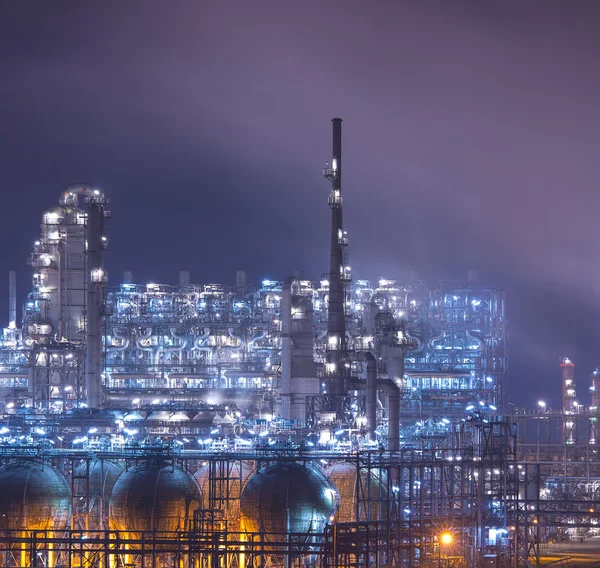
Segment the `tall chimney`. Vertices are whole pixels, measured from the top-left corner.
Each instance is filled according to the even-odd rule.
[[[330,254],[328,319],[326,363],[326,393],[333,396],[340,396],[345,394],[344,378],[347,374],[344,362],[346,350],[346,331],[344,307],[345,299],[345,285],[350,278],[349,268],[344,263],[344,250],[347,245],[347,239],[343,231],[342,201],[341,186],[342,177],[341,134],[342,118],[333,118],[333,156],[331,166],[324,170],[324,175],[331,183],[331,190],[329,198],[329,204],[332,212]]]
[[[9,274],[9,323],[8,328],[16,328],[16,271],[10,269]]]

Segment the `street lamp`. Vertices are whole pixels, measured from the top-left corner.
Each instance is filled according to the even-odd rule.
[[[545,410],[546,406],[546,404],[545,402],[540,400],[539,402],[538,400],[538,406],[540,407],[542,411]]]

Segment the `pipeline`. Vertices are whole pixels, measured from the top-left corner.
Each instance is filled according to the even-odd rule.
[[[113,336],[122,341],[122,344],[117,346],[113,345],[108,348],[112,352],[117,352],[122,351],[128,348],[130,343],[129,337],[124,337],[120,334],[119,330],[116,326],[113,330]]]
[[[265,338],[267,336],[267,332],[265,329],[261,328],[259,333],[253,337],[251,339],[248,343],[249,348],[252,344],[253,346],[255,342]]]
[[[152,328],[144,328],[144,333],[139,336],[136,341],[136,347],[143,351],[152,351],[153,349],[152,345],[146,346],[142,344],[142,341],[150,339],[152,335]]]
[[[168,347],[160,346],[159,349],[160,351],[165,352],[180,352],[186,348],[187,344],[187,337],[183,336],[184,337],[177,336],[175,332],[175,327],[170,329],[171,336],[175,339],[182,340],[182,344],[175,346],[166,346]]]
[[[210,333],[210,328],[206,327],[203,331],[202,335],[198,337],[195,341],[194,349],[202,351],[211,351],[213,347],[207,347],[206,344],[208,340]]]
[[[359,361],[366,362],[367,366],[366,397],[366,402],[367,436],[370,441],[375,439],[377,401],[377,390],[386,390],[389,394],[388,442],[388,450],[393,451],[399,451],[399,438],[400,400],[400,388],[391,380],[377,380],[377,362],[373,354],[367,351],[362,351],[356,354]]]
[[[225,350],[234,351],[238,351],[243,349],[246,343],[244,337],[241,335],[235,335],[234,328],[229,327],[228,330],[229,337],[235,340],[238,340],[238,345],[228,346],[222,346],[218,349]]]

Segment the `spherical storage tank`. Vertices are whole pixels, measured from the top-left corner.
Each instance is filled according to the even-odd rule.
[[[49,465],[34,461],[12,462],[0,469],[0,530],[49,530],[56,531],[68,529],[71,514],[71,490],[65,478],[55,469]]]
[[[103,529],[103,521],[108,515],[109,501],[116,481],[125,468],[124,463],[118,461],[93,459],[89,464],[83,463],[76,468],[76,477],[74,481],[74,488],[75,496],[79,498],[89,496],[89,518],[88,529],[93,530]]]
[[[241,510],[241,530],[247,533],[261,533],[267,542],[287,542],[286,533],[303,533],[294,538],[297,551],[310,539],[309,535],[322,532],[335,509],[336,494],[331,484],[319,471],[299,463],[278,463],[257,471],[247,482],[242,493],[240,506]]]
[[[193,519],[195,510],[199,508],[201,499],[198,486],[192,476],[179,466],[163,461],[143,461],[123,472],[117,480],[111,495],[109,510],[109,522],[111,530],[123,531],[129,533],[141,531],[154,531],[174,532],[187,529]]]
[[[340,461],[324,470],[326,475],[336,488],[340,498],[340,504],[334,518],[339,522],[374,521],[387,519],[388,504],[387,473],[379,468],[360,468],[360,474],[358,474],[358,468],[355,463]],[[359,519],[356,518],[356,509],[358,504]]]

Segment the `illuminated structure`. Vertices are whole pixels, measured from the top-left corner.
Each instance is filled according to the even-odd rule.
[[[323,172],[332,185],[328,201],[332,213],[329,271],[316,282],[294,278],[251,286],[239,270],[234,285],[190,283],[189,273],[181,273],[178,285],[135,284],[129,273],[120,285],[108,287],[102,263],[107,200],[100,191],[71,187],[44,217],[41,238],[33,250],[34,285],[25,305],[22,327],[16,319],[16,302],[9,299],[9,321],[0,346],[1,376],[5,407],[0,426],[0,495],[6,493],[12,469],[35,463],[70,485],[69,519],[47,526],[6,526],[0,535],[0,563],[9,566],[33,564],[39,559],[44,565],[157,566],[425,566],[429,558],[452,554],[474,565],[486,551],[509,557],[508,531],[514,521],[519,542],[529,542],[520,511],[526,471],[517,462],[516,432],[511,421],[500,416],[503,377],[507,367],[504,293],[472,276],[463,283],[352,279],[347,257],[348,239],[342,224],[341,119],[333,119],[333,162]],[[17,505],[0,501],[12,515]]]
[[[14,398],[24,400],[37,408],[53,411],[62,411],[68,398],[83,401],[85,396],[92,407],[100,406],[102,359],[102,307],[106,277],[102,268],[102,252],[105,248],[104,221],[111,214],[105,209],[108,201],[100,191],[80,186],[72,186],[63,193],[58,206],[45,212],[42,219],[40,239],[35,242],[30,260],[33,271],[32,290],[24,304],[22,328],[15,327],[14,286],[14,275],[10,276],[9,326],[4,331],[0,359],[3,385],[11,390]],[[81,197],[87,206],[85,211],[78,206]],[[22,387],[27,389],[27,395],[21,392]]]

